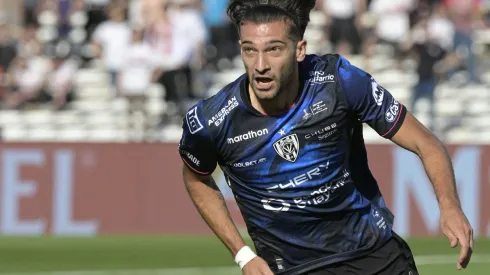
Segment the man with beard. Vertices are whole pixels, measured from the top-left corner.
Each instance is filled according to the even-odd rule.
[[[315,0],[233,0],[228,7],[228,15],[239,26],[241,53],[246,73],[225,87],[211,98],[201,101],[190,109],[184,119],[183,135],[179,145],[179,151],[184,162],[183,174],[184,182],[192,200],[205,221],[229,250],[245,275],[360,274],[364,275],[385,274],[419,274],[409,247],[392,229],[393,218],[369,169],[362,133],[362,123],[367,123],[382,136],[419,155],[434,186],[441,212],[441,227],[453,246],[461,244],[461,253],[457,265],[459,269],[467,267],[473,245],[472,230],[461,208],[457,194],[451,161],[442,143],[407,111],[405,107],[367,73],[352,65],[345,58],[331,54],[320,56],[306,54],[306,42],[303,38],[311,10],[315,5]],[[211,175],[219,163],[243,216],[257,253],[245,244],[230,216],[222,195]]]

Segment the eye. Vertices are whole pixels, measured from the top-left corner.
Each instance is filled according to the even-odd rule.
[[[248,54],[253,52],[254,50],[254,49],[249,47],[245,47],[243,50],[244,52]]]
[[[272,52],[278,52],[282,49],[280,47],[276,46],[274,47],[273,47],[269,50]]]

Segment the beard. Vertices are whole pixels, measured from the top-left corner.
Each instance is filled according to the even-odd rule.
[[[295,81],[294,77],[295,73],[295,69],[297,66],[295,56],[293,56],[291,60],[281,69],[279,77],[271,76],[272,82],[272,88],[269,90],[262,90],[257,87],[256,78],[262,75],[249,75],[249,82],[255,95],[259,100],[266,101],[271,101],[275,99],[288,90],[288,87],[292,87],[291,83]]]

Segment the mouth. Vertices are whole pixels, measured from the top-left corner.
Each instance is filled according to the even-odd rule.
[[[268,77],[254,77],[255,87],[259,90],[263,91],[267,91],[271,89],[273,84],[273,79]]]

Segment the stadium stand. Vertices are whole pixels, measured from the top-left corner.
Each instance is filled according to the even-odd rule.
[[[169,106],[164,99],[166,92],[162,85],[152,83],[146,92],[145,112],[139,113],[129,112],[130,104],[129,100],[123,97],[115,97],[109,78],[101,61],[93,58],[95,51],[88,38],[92,29],[87,28],[89,12],[82,7],[75,7],[68,19],[68,28],[59,28],[59,22],[49,6],[39,13],[37,36],[41,42],[49,46],[48,51],[55,57],[66,50],[64,46],[69,45],[70,53],[76,57],[77,70],[73,77],[73,99],[61,108],[56,108],[51,104],[38,104],[33,108],[0,108],[0,138],[5,141],[53,141],[62,142],[85,141],[95,142],[162,141],[176,141],[180,136],[180,127],[179,120],[161,125],[160,118],[168,111]],[[460,70],[449,79],[436,86],[433,129],[447,142],[457,143],[462,142],[471,143],[490,142],[490,96],[489,87],[483,83],[490,83],[490,72],[484,72],[481,77],[482,83],[466,84],[467,75],[465,70]],[[397,66],[397,62],[387,46],[377,45],[369,65],[373,75],[383,86],[392,92],[399,101],[409,106],[412,96],[412,88],[417,83],[416,62],[412,60],[406,61],[401,68]],[[325,37],[326,14],[319,8],[311,15],[311,22],[306,34],[310,52],[325,53],[335,50]],[[231,68],[213,73],[209,85],[199,91],[205,91],[201,96],[209,96],[215,93],[224,85],[244,72],[240,59],[237,55],[231,62]],[[480,61],[489,60],[490,29],[481,28],[474,35],[474,50]],[[421,100],[413,111],[425,124],[429,119],[430,103]],[[371,143],[380,143],[387,142],[366,126],[365,139]],[[364,67],[365,57],[361,52],[347,56],[353,64]],[[481,67],[489,66],[482,61]],[[144,128],[145,124],[151,125],[149,129]],[[42,58],[43,62],[50,59]]]

